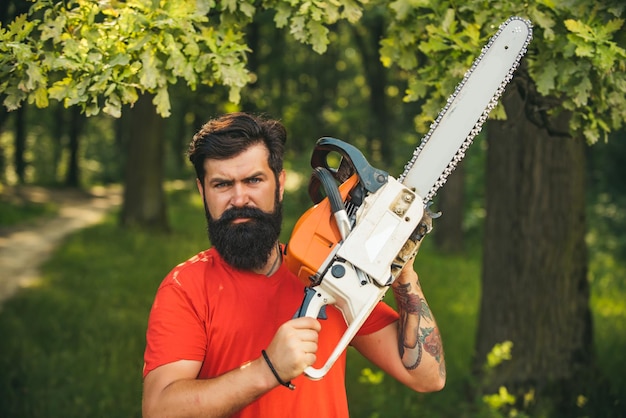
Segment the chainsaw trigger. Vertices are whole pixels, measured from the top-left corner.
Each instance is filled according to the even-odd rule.
[[[324,320],[328,319],[327,313],[326,311],[327,305],[324,305],[320,310],[317,319]]]

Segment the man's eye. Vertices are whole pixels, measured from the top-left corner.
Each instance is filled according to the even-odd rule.
[[[256,184],[261,182],[262,180],[259,178],[250,178],[249,180],[248,178],[248,183],[252,184]]]

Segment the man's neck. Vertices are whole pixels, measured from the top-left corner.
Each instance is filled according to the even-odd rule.
[[[282,255],[278,241],[272,251],[265,266],[257,271],[255,271],[259,274],[263,274],[268,277],[274,274],[279,269],[282,262]]]

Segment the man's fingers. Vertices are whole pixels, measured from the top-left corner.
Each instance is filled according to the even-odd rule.
[[[297,329],[310,329],[314,330],[318,332],[321,330],[321,323],[316,319],[308,317],[301,317],[291,320],[290,322],[293,327]]]

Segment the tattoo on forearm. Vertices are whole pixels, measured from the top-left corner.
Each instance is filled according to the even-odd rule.
[[[395,295],[397,303],[399,309],[407,313],[419,314],[421,313],[423,301],[417,294],[409,293],[410,288],[410,284],[404,284],[398,286],[395,290]]]
[[[397,286],[394,291],[400,315],[398,346],[400,356],[406,368],[412,370],[418,367],[421,362],[423,351],[425,351],[435,358],[440,365],[440,374],[445,372],[445,366],[443,366],[443,353],[441,339],[438,328],[434,326],[426,326],[420,327],[423,318],[428,323],[433,323],[434,321],[431,311],[426,301],[418,294],[410,292],[411,287],[410,283]]]
[[[420,342],[424,348],[424,350],[435,358],[439,363],[441,360],[442,348],[441,337],[438,329],[431,327],[427,328],[421,328]]]

